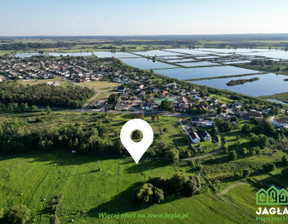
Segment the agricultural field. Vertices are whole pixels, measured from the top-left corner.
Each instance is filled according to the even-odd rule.
[[[10,50],[4,51],[5,50],[0,50],[0,56],[2,56],[8,54],[8,55],[12,53],[14,51],[8,51]]]
[[[52,78],[54,79],[42,80],[36,80],[38,79],[32,80],[34,79],[28,80],[22,80],[16,81],[24,85],[32,85],[43,84],[47,84],[47,82],[56,82],[62,86],[67,86],[74,85],[73,83],[68,81],[64,79],[58,78]]]
[[[85,86],[92,88],[103,89],[111,87],[115,87],[120,85],[119,83],[104,81],[89,81],[89,82],[82,84]]]
[[[180,159],[179,163],[171,164],[162,159],[144,157],[139,164],[135,164],[131,157],[114,154],[109,155],[92,153],[86,154],[68,152],[56,147],[53,151],[41,151],[24,153],[0,154],[0,211],[6,212],[12,205],[25,204],[31,209],[34,223],[48,223],[51,213],[47,207],[54,196],[63,195],[57,213],[62,223],[67,223],[72,219],[77,223],[194,223],[249,223],[255,220],[257,207],[255,203],[255,194],[259,185],[272,181],[282,187],[288,186],[288,181],[281,175],[281,171],[284,167],[281,162],[281,157],[287,153],[281,150],[271,155],[269,151],[264,149],[259,155],[240,157],[236,160],[230,161],[225,153],[215,154],[209,157],[201,159],[184,161]],[[171,197],[163,203],[141,209],[134,203],[135,189],[151,177],[158,176],[169,178],[178,172],[183,172],[189,175],[199,175],[199,166],[201,166],[201,194],[190,197],[179,198]],[[43,113],[24,113],[0,114],[0,121],[5,121],[17,118],[19,123],[28,122],[30,129],[46,129],[55,128],[61,125],[79,124],[91,127],[96,126],[100,122],[109,123],[110,130],[117,133],[125,122],[135,116],[135,114],[118,114],[63,112],[54,112],[50,114]],[[187,137],[183,132],[177,117],[160,116],[158,120],[152,121],[150,116],[145,116],[145,120],[150,123],[155,134],[164,142],[172,144],[180,150],[189,149]],[[229,148],[239,143],[242,147],[248,140],[248,136],[240,133],[238,129],[228,133],[222,133]],[[137,214],[138,218],[123,218],[119,220],[103,218],[99,218],[99,213],[106,213],[110,214],[119,213],[127,217]],[[274,162],[278,168],[269,173],[263,171],[263,165]],[[182,216],[174,219],[164,219],[163,214],[176,214]],[[247,178],[242,178],[242,171],[247,168],[251,170],[251,175]],[[163,131],[164,126],[168,131]],[[36,119],[42,121],[36,123]],[[108,134],[113,138],[114,134]]]
[[[220,196],[212,194],[203,183],[201,195],[179,199],[172,199],[168,202],[140,210],[133,204],[134,189],[141,182],[147,181],[150,176],[158,176],[169,177],[179,170],[192,174],[188,166],[181,167],[167,164],[163,161],[144,160],[136,166],[131,158],[121,158],[108,156],[86,155],[79,155],[57,152],[59,153],[41,153],[21,155],[0,155],[0,189],[0,208],[9,209],[12,205],[25,204],[31,209],[35,223],[49,223],[49,213],[46,208],[47,204],[56,195],[63,194],[64,198],[59,211],[59,216],[62,223],[68,223],[72,218],[78,223],[173,223],[185,223],[189,222],[206,223],[248,223],[255,220],[255,212],[257,208],[255,204],[255,189],[247,184],[239,186]],[[130,214],[172,214],[176,213],[185,216],[185,219],[141,218],[124,218],[119,220],[103,218],[99,218],[99,212]],[[241,169],[247,161],[242,160],[231,164],[225,164],[203,167],[207,173],[214,172],[221,170],[236,169]],[[238,182],[233,181],[224,183],[226,188]],[[253,158],[249,162],[253,167],[257,159]],[[98,159],[101,165],[101,172],[98,168]],[[225,189],[220,187],[218,194]],[[11,174],[7,173],[7,168]],[[245,197],[242,196],[245,191]]]

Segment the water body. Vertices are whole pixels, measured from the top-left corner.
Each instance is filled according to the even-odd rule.
[[[186,67],[191,67],[210,66],[220,65],[220,64],[204,61],[199,61],[199,62],[183,63],[177,63],[177,65],[180,65]]]
[[[180,56],[158,56],[157,59],[166,60],[181,60],[184,58]]]
[[[157,70],[156,72],[162,75],[168,76],[169,77],[178,79],[182,80],[193,79],[206,78],[224,76],[230,76],[234,75],[258,73],[258,71],[257,71],[241,68],[230,66],[216,66],[212,67],[191,68],[179,68],[163,70]]]
[[[245,53],[246,55],[253,56],[259,56],[271,58],[277,59],[288,60],[288,50],[287,52],[278,50],[269,50],[271,51],[261,52],[257,52]],[[242,54],[244,54],[243,52]]]
[[[94,54],[99,58],[109,58],[113,57],[118,58],[123,58],[138,57],[138,56],[131,54],[127,52],[119,52],[113,53],[106,51],[100,51],[96,52],[93,52],[93,54]]]
[[[288,82],[283,81],[283,79],[287,78],[287,76],[274,74],[275,73],[268,73],[270,74],[259,75],[255,75],[240,77],[234,77],[217,79],[209,80],[193,81],[191,82],[196,84],[203,85],[204,85],[220,89],[224,89],[247,95],[258,97],[259,96],[269,95],[273,95],[277,93],[288,92]],[[232,80],[245,79],[255,78],[256,76],[260,79],[254,82],[248,82],[242,85],[228,86],[227,87],[226,83]]]
[[[202,56],[198,57],[195,58],[203,60],[206,59],[212,59],[219,58],[219,56]]]
[[[167,62],[173,63],[177,63],[190,62],[195,62],[196,60],[190,58],[182,59],[180,58],[176,60],[168,60]]]
[[[27,58],[35,56],[44,56],[44,54],[34,53],[18,53],[14,56],[16,57],[25,58]]]
[[[52,52],[54,53],[49,53],[49,56],[59,57],[64,56],[62,57],[71,56],[92,56],[92,53],[90,52],[76,52],[68,53],[64,53]]]
[[[165,49],[168,51],[175,54],[176,53],[190,54],[193,55],[205,55],[209,54],[208,52],[204,51],[201,49]]]
[[[288,104],[282,101],[274,99],[266,99],[272,102],[278,103],[286,105],[288,105]]]
[[[156,61],[157,62],[154,62],[145,58],[140,58],[140,57],[138,58],[122,58],[121,61],[133,67],[146,70],[148,69],[152,69],[177,68],[176,66],[160,62]]]
[[[182,55],[181,53],[169,52],[161,50],[153,50],[149,51],[145,51],[137,52],[132,52],[134,53],[145,56],[156,56],[154,55],[159,56],[171,56]]]
[[[238,61],[226,62],[223,64],[236,64],[245,63],[249,63],[252,61],[244,60],[242,61]]]
[[[222,48],[224,49],[218,48],[201,48],[201,49],[209,52],[222,53],[226,53],[227,55],[232,54],[235,52],[236,53],[243,53],[260,52],[266,52],[270,50],[268,49],[254,49],[238,48],[237,49],[229,48],[231,49],[225,48],[226,49]]]

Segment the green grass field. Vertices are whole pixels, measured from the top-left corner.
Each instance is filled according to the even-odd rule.
[[[34,223],[48,224],[50,215],[46,208],[54,196],[64,193],[64,198],[61,206],[57,213],[63,223],[68,223],[72,218],[77,223],[188,223],[251,223],[255,221],[257,207],[255,203],[255,189],[248,185],[237,186],[227,193],[220,196],[215,196],[226,188],[240,182],[247,182],[241,176],[243,169],[247,168],[251,170],[250,182],[256,184],[260,182],[274,183],[288,186],[288,181],[281,176],[281,169],[284,168],[280,161],[285,152],[280,152],[270,155],[263,153],[259,156],[240,157],[236,160],[232,161],[227,160],[227,155],[216,155],[200,160],[193,161],[193,165],[185,161],[180,161],[179,164],[170,165],[163,160],[143,158],[137,166],[131,158],[115,155],[73,154],[56,148],[54,152],[31,153],[6,155],[0,154],[0,212],[3,208],[5,214],[13,205],[24,204],[32,211]],[[201,163],[206,177],[216,189],[216,195],[212,193],[206,182],[201,178],[202,185],[201,194],[192,197],[178,198],[171,197],[163,203],[142,209],[135,205],[133,201],[136,186],[154,176],[162,176],[168,179],[179,170],[190,175],[197,175],[198,171],[194,168]],[[39,113],[0,114],[0,121],[17,118],[19,122],[28,121],[30,128],[45,129],[58,126],[60,123],[64,125],[73,124],[80,122],[84,125],[92,127],[103,118],[104,113],[56,112],[51,114]],[[187,148],[187,138],[178,123],[178,118],[161,116],[159,121],[152,121],[149,115],[144,118],[152,125],[154,133],[159,134],[162,141],[171,143],[181,149]],[[127,114],[106,114],[106,119],[110,120],[108,126],[119,131],[121,126],[135,115]],[[236,131],[224,134],[229,147],[238,141],[235,136],[241,135],[240,144],[247,142],[247,138]],[[136,218],[123,218],[119,220],[103,218],[99,218],[99,212],[116,213],[133,216],[135,214]],[[269,162],[277,163],[277,169],[269,174],[258,171]],[[164,219],[163,215],[177,213],[185,218]],[[34,123],[35,118],[43,119],[41,123]],[[102,170],[98,171],[98,160],[100,161]],[[164,126],[168,131],[164,133],[163,128]],[[159,216],[149,216],[152,214]]]
[[[120,85],[119,83],[104,81],[91,81],[89,82],[83,84],[83,85],[88,87],[100,89],[103,89],[111,87],[115,87]]]
[[[7,55],[5,54],[10,54],[14,51],[6,50],[8,51],[1,50],[0,52],[0,56]]]
[[[24,85],[28,85],[28,84],[30,85],[45,84],[48,82],[56,82],[63,86],[74,85],[74,84],[66,80],[59,78],[53,78],[55,79],[39,80],[19,80],[18,82]]]
[[[169,177],[182,168],[175,166],[169,166],[161,161],[142,161],[137,165],[129,158],[112,158],[111,156],[81,155],[66,153],[45,153],[41,154],[28,154],[20,156],[0,156],[1,167],[0,172],[0,207],[6,210],[16,204],[26,204],[31,210],[36,223],[49,223],[49,214],[45,209],[48,203],[54,195],[64,194],[64,199],[59,214],[62,223],[67,223],[73,218],[76,223],[196,223],[249,223],[254,221],[256,216],[255,194],[256,190],[246,185],[239,186],[224,195],[217,197],[207,192],[191,197],[174,200],[141,210],[136,209],[132,202],[133,198],[133,186],[141,181],[145,181],[151,176],[160,176]],[[142,214],[146,215],[151,214],[188,214],[188,218],[171,220],[160,218],[129,218],[117,220],[98,218],[98,212],[117,213]],[[102,170],[98,171],[98,160],[101,161]],[[12,176],[8,176],[7,168],[9,168]],[[246,193],[243,199],[243,192]]]

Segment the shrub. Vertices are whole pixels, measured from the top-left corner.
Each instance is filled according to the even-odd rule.
[[[56,215],[52,215],[50,218],[50,224],[61,224],[59,217],[55,214]]]
[[[27,205],[16,205],[18,206],[13,206],[10,210],[7,215],[7,219],[9,223],[21,224],[25,224],[26,222],[30,220],[31,211],[25,206]]]
[[[4,214],[4,208],[0,208],[0,219]]]
[[[287,164],[288,160],[287,156],[285,154],[281,159],[281,161],[285,164]]]
[[[166,150],[165,157],[166,161],[171,162],[178,162],[179,160],[179,151],[175,148],[173,148],[171,149],[167,151]]]
[[[237,155],[235,151],[234,150],[230,152],[229,153],[229,159],[232,160],[236,160],[237,159]]]
[[[274,163],[270,163],[265,165],[264,164],[264,168],[266,172],[270,172],[275,170],[276,169],[276,165]]]
[[[137,200],[143,205],[147,205],[157,203],[164,201],[164,194],[163,190],[153,186],[151,183],[144,183],[139,189],[136,195]]]
[[[226,143],[225,145],[224,145],[222,150],[223,154],[227,154],[228,152],[228,147]]]
[[[287,178],[288,176],[288,167],[286,167],[286,168],[282,170],[282,175]]]
[[[194,168],[195,164],[194,166],[194,161],[192,160],[188,160],[187,162],[187,166],[188,165],[192,168]]]
[[[246,155],[248,152],[247,148],[240,148],[239,152],[243,155]]]
[[[149,179],[149,183],[153,184],[152,185],[162,189],[165,189],[166,181],[167,180],[162,177],[154,177]]]
[[[249,177],[250,173],[250,170],[246,169],[245,170],[244,169],[242,174],[243,178]]]
[[[185,173],[179,172],[175,174],[174,174],[170,180],[168,182],[171,194],[173,191],[173,193],[178,194],[182,192],[183,192],[184,185],[185,183],[188,179],[188,178]]]
[[[191,176],[190,175],[189,180],[186,181],[184,185],[184,191],[185,195],[190,196],[194,195],[200,192],[201,185],[199,177],[195,176]]]
[[[198,165],[196,168],[196,170],[200,171],[204,168],[203,167],[202,165]]]
[[[176,196],[189,196],[200,193],[201,183],[199,177],[195,176],[187,176],[184,172],[179,172],[175,174],[170,179],[166,179],[159,177],[150,178],[148,182],[147,182],[137,189],[136,196],[136,201],[142,205],[147,206],[164,201],[164,191],[165,193],[165,197]]]

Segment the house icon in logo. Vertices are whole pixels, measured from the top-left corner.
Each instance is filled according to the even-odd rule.
[[[256,204],[259,205],[288,205],[288,192],[284,189],[278,190],[275,186],[271,186],[270,188],[266,190],[262,188],[256,193]]]

